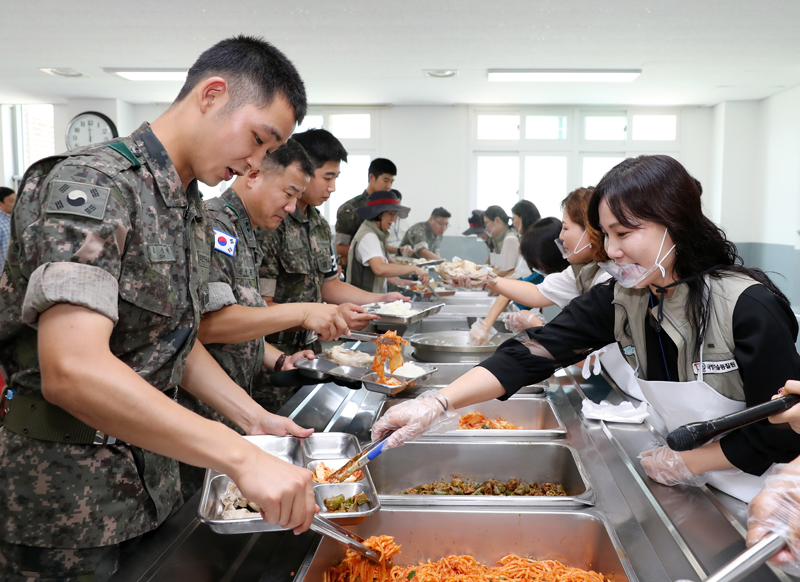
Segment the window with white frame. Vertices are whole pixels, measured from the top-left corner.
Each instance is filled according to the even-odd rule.
[[[569,192],[579,187],[596,185],[605,173],[626,158],[646,154],[666,153],[680,159],[680,110],[674,109],[635,107],[627,109],[595,107],[553,107],[470,108],[470,140],[472,152],[472,201],[481,210],[492,204],[500,204],[508,213],[515,202],[526,198],[536,204],[542,216],[561,216],[560,204]]]
[[[24,173],[30,165],[41,159],[56,154],[53,104],[25,104],[10,106],[11,135],[14,189],[16,188]]]

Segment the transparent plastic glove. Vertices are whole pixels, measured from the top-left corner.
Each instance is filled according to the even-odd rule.
[[[769,561],[791,575],[800,576],[800,464],[796,463],[777,465],[766,479],[761,492],[751,502],[749,508],[747,546],[752,546],[768,534],[775,533],[781,536],[787,545]]]
[[[582,372],[583,379],[587,379],[594,375],[599,375],[602,369],[600,361],[600,356],[608,350],[608,346],[591,353],[584,361]]]
[[[474,346],[485,346],[491,338],[498,333],[494,327],[489,325],[483,319],[479,319],[471,326],[470,333],[470,343]]]
[[[666,446],[660,446],[650,450],[642,452],[639,457],[641,463],[649,477],[662,484],[670,486],[682,484],[698,487],[707,482],[707,477],[704,473],[699,475],[693,475],[688,469],[679,452],[674,451]]]
[[[386,413],[372,428],[372,441],[376,440],[391,430],[396,430],[385,442],[384,449],[394,448],[403,444],[408,441],[412,441],[427,432],[446,432],[458,428],[459,417],[443,394],[436,390],[431,390],[421,394],[417,398],[390,408]]]
[[[400,254],[405,257],[410,257],[414,254],[414,250],[412,246],[410,245],[404,245],[404,246],[400,248]]]
[[[504,321],[506,329],[515,334],[520,333],[526,329],[537,326],[536,320],[538,320],[537,314],[527,310],[507,314]]]

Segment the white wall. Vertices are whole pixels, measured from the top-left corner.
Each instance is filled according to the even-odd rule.
[[[395,186],[403,195],[403,204],[411,208],[409,225],[426,220],[434,208],[441,206],[447,209],[452,215],[447,236],[459,233],[468,228],[467,221],[472,209],[470,205],[468,163],[470,153],[468,149],[468,108],[464,106],[392,107],[380,110],[380,145],[379,156],[388,158],[396,164],[398,169]]]
[[[758,231],[754,240],[759,242],[792,245],[800,250],[800,236],[796,232],[800,225],[800,127],[800,86],[759,102],[760,119],[757,138],[757,144],[759,149],[755,203],[761,210],[757,220]]]

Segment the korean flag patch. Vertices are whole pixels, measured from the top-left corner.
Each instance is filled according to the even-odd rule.
[[[214,229],[214,234],[215,238],[214,249],[230,256],[233,257],[235,256],[236,247],[239,239],[219,230]]]

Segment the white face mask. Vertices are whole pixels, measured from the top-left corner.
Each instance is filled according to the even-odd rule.
[[[571,252],[569,252],[565,249],[563,241],[558,237],[554,242],[559,249],[563,258],[568,259],[569,257],[579,253],[586,249],[592,247],[591,242],[576,250]],[[586,234],[585,229],[583,233],[576,244],[577,247],[583,239]]]
[[[662,263],[676,247],[675,243],[663,257],[659,258],[664,245],[667,233],[666,228],[664,234],[657,256],[656,261],[651,267],[646,268],[638,264],[618,264],[615,262],[602,262],[598,265],[612,276],[625,288],[633,288],[637,287],[657,269],[660,271],[663,278],[666,274]]]

